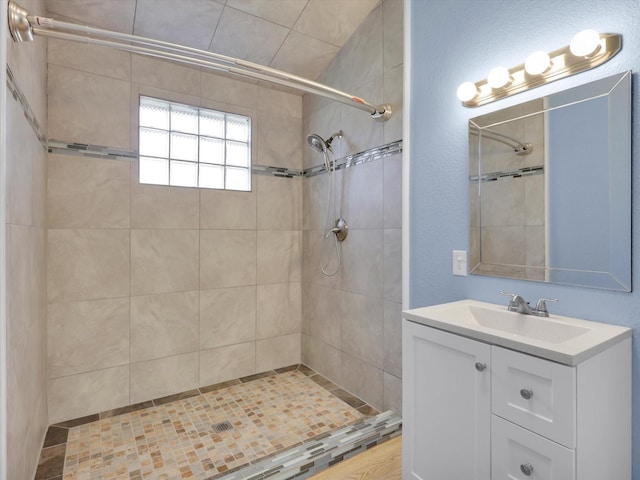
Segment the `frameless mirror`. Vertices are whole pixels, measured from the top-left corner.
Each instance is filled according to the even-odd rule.
[[[631,292],[631,75],[629,71],[515,106],[474,118],[469,121],[470,241],[470,273]]]

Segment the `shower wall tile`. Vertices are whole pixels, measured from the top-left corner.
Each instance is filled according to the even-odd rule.
[[[48,402],[49,422],[54,423],[120,407],[129,404],[130,400],[129,393],[129,366],[119,366],[85,373],[48,380]],[[73,391],[73,395],[68,394]]]
[[[402,379],[388,373],[384,371],[384,379],[383,377],[384,387],[383,410],[392,410],[402,417]]]
[[[258,231],[257,236],[257,284],[268,284],[290,282],[299,282],[301,279],[301,259],[302,235],[300,231]]]
[[[303,235],[303,281],[316,285],[326,286],[331,288],[340,289],[342,284],[342,272],[344,272],[344,268],[338,269],[334,245],[331,239],[324,239],[325,234],[322,230],[304,230]],[[326,271],[331,273],[337,270],[336,274],[332,276],[327,276],[322,273],[321,266],[321,262],[324,266]],[[331,248],[330,254],[325,258],[325,250]]]
[[[50,14],[54,14],[56,18],[62,16],[81,24],[85,24],[129,34],[132,34],[136,3],[135,0],[111,0],[111,4],[106,5],[101,3],[88,2],[70,3],[66,0],[46,0],[47,12]],[[83,21],[73,20],[77,18],[83,19]]]
[[[130,364],[130,403],[133,404],[148,400],[162,397],[181,392],[187,391],[198,387],[199,363],[199,354],[196,352],[169,357],[138,363]]]
[[[343,292],[342,296],[341,319],[341,350],[350,354],[381,369],[383,365],[383,304],[382,300],[370,297]]]
[[[383,370],[397,377],[402,377],[402,307],[401,303],[384,301],[384,325],[383,329],[384,341],[384,353]]]
[[[138,362],[197,351],[199,347],[199,291],[131,297],[131,362]]]
[[[403,4],[402,0],[384,0],[382,7],[383,23],[383,50],[384,68],[385,72],[403,63]]]
[[[249,342],[200,351],[200,373],[199,380],[200,386],[206,386],[211,385],[225,381],[251,375],[257,372],[256,367],[256,347],[255,342]]]
[[[58,228],[130,228],[130,163],[126,161],[98,159],[80,156],[49,154],[47,182],[47,218],[49,227]]]
[[[131,227],[138,229],[199,229],[199,194],[198,189],[190,188],[147,185],[138,183],[137,169],[134,165],[131,186]]]
[[[258,105],[258,85],[249,81],[244,81],[218,74],[206,72],[201,72],[201,97],[207,99],[213,100],[252,109],[256,109]]]
[[[535,225],[540,226],[544,226],[545,222],[545,208],[544,204],[545,200],[545,190],[544,185],[545,179],[545,175],[534,175],[525,178],[525,219],[526,226],[531,226]]]
[[[340,349],[336,348],[309,335],[303,335],[302,342],[303,362],[322,375],[330,379],[338,385],[342,385],[342,375],[341,364],[342,362]]]
[[[73,301],[123,297],[129,295],[130,245],[130,230],[78,229],[49,229],[47,241],[47,297],[50,302]]]
[[[349,153],[355,153],[379,146],[384,143],[384,134],[385,122],[372,121],[371,117],[362,111],[347,105],[342,104],[341,107],[341,123],[346,126],[344,141],[347,146]],[[369,101],[375,104],[379,104],[383,102],[383,77],[378,77],[367,83],[363,84],[358,87],[358,92]]]
[[[403,98],[403,66],[399,65],[392,69],[385,72],[383,80],[383,95],[384,103],[391,105],[392,116],[383,125],[384,132],[383,141],[386,144],[402,139]]]
[[[402,154],[384,159],[383,200],[383,210],[384,228],[402,228],[402,167],[403,159]]]
[[[128,149],[130,142],[130,84],[127,82],[54,65],[49,65],[48,94],[48,138],[70,142],[84,143]]]
[[[173,63],[139,55],[132,55],[131,64],[131,79],[133,83],[164,89],[199,97],[201,89],[201,82],[200,73],[197,69],[191,68]]]
[[[336,348],[340,348],[341,344],[341,331],[342,313],[341,292],[330,288],[309,283],[303,283],[303,315],[305,320],[308,324],[307,329],[307,333],[313,337]]]
[[[342,243],[342,290],[381,299],[383,295],[384,275],[384,231],[380,229],[373,230],[350,230],[346,241]]]
[[[481,210],[482,226],[487,227],[523,226],[525,223],[525,217],[523,214],[525,206],[525,178],[506,177],[495,181],[483,183],[481,203]]]
[[[201,251],[200,266],[200,288],[205,289],[252,285],[256,285],[256,259],[257,237],[256,231],[252,230],[200,230],[200,247]]]
[[[301,336],[298,332],[290,335],[279,336],[256,341],[256,370],[259,372],[270,370],[296,364],[301,362]]]
[[[344,183],[345,197],[344,202],[344,216],[351,229],[379,228],[383,228],[383,195],[384,161],[375,161],[346,169]]]
[[[384,254],[383,258],[384,272],[384,299],[399,303],[402,301],[402,231],[399,229],[384,229]]]
[[[256,188],[257,192],[257,226],[259,230],[297,230],[301,229],[302,201],[302,178],[284,178],[268,176],[257,176]]]
[[[242,192],[206,189],[200,189],[200,228],[204,229],[231,230],[255,230],[257,223],[257,196],[254,186],[254,190],[247,192]],[[254,174],[252,182],[255,186],[256,176]]]
[[[300,333],[301,329],[302,305],[302,291],[300,282],[292,282],[269,285],[258,285],[257,290],[257,338],[261,339],[295,333]]]
[[[303,205],[302,228],[305,230],[320,230],[326,227],[327,219],[327,208],[326,204],[328,196],[329,183],[329,179],[328,175],[319,175],[305,178],[303,179]],[[324,206],[324,211],[321,207]]]
[[[283,71],[311,79],[315,79],[324,70],[334,57],[340,48],[307,35],[304,35],[295,31],[291,31],[283,43],[270,66]],[[313,58],[313,62],[309,63],[308,58]]]
[[[256,339],[256,286],[229,288],[210,290],[201,290],[200,295],[200,346],[201,350],[241,343],[252,341]]]
[[[49,304],[47,312],[47,329],[48,333],[47,360],[49,378],[53,378],[81,373],[128,364],[129,360],[129,298],[119,298],[118,299],[98,300],[83,302],[61,303]]]
[[[302,170],[302,101],[301,96],[259,86],[258,115],[257,124],[258,158],[256,164],[281,167]]]
[[[197,230],[131,230],[131,295],[139,295],[197,290],[199,286],[198,272],[199,258],[199,235]]]
[[[384,402],[384,396],[383,371],[370,364],[342,351],[341,361],[342,369],[342,380],[341,385],[347,390],[368,403],[377,409],[382,410]]]
[[[109,48],[50,38],[48,41],[48,63],[51,65],[56,65],[125,81],[130,81],[131,75],[131,54],[129,53]]]

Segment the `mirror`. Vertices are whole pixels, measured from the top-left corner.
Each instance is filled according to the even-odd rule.
[[[474,118],[469,121],[470,273],[631,292],[631,75],[630,71]]]

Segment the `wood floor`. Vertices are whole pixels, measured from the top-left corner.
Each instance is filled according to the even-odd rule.
[[[354,457],[338,464],[333,467],[310,478],[309,480],[401,480],[401,446],[402,437],[400,436],[388,441]]]

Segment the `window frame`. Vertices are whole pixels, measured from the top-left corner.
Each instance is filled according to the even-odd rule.
[[[138,96],[137,109],[138,183],[142,185],[148,185],[216,190],[223,190],[243,192],[252,192],[253,137],[254,132],[252,115],[233,111],[212,108],[200,105],[194,105],[146,94],[140,92]],[[146,100],[149,104],[155,103],[166,106],[168,111],[166,127],[160,127],[147,124],[143,125],[141,119],[143,106]],[[143,155],[141,145],[141,139],[143,130],[160,132],[165,134],[167,141],[165,152],[166,156],[150,154],[148,149]],[[142,181],[142,159],[161,160],[166,162],[166,181]],[[197,124],[195,130],[174,129],[172,123],[172,113],[176,110],[195,111]],[[195,184],[172,183],[171,170],[179,164],[190,164],[196,166],[195,179]],[[189,159],[172,152],[172,143],[177,136],[190,137],[195,138],[195,159]],[[203,161],[201,154],[202,139],[208,139],[217,142],[221,142],[223,158],[216,158],[211,161]],[[215,186],[207,185],[202,181],[201,170],[201,165],[222,168],[222,184]],[[211,118],[223,115],[221,135],[202,132],[201,124],[202,120],[208,113]],[[246,140],[231,136],[228,131],[229,117],[234,118],[246,123]],[[246,153],[246,164],[228,162],[230,145],[243,145]],[[246,178],[246,189],[233,185],[229,186],[229,173],[235,170],[244,170]]]

